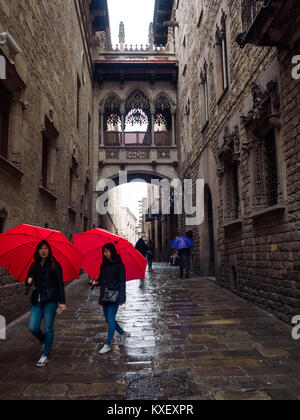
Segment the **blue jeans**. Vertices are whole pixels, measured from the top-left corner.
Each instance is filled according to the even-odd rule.
[[[30,323],[29,328],[30,332],[43,344],[44,344],[43,348],[42,353],[45,357],[49,357],[51,350],[54,338],[54,325],[56,313],[58,307],[57,303],[49,303],[45,305],[38,303],[37,306],[33,305],[31,309]],[[45,332],[41,332],[41,325],[44,318],[44,326]]]
[[[116,330],[120,335],[124,335],[124,331],[115,320],[119,307],[119,305],[115,304],[109,304],[107,305],[103,305],[103,309],[106,320],[109,326],[107,342],[105,343],[110,347],[114,336]]]

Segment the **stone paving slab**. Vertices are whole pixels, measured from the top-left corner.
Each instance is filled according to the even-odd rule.
[[[218,286],[210,280],[196,277],[188,280],[180,280],[177,269],[164,264],[155,264],[152,273],[148,273],[144,281],[129,282],[127,286],[127,305],[119,310],[118,318],[120,323],[130,334],[125,347],[118,347],[117,336],[110,354],[101,357],[98,353],[105,342],[107,329],[98,300],[98,290],[91,292],[85,276],[66,288],[68,311],[57,318],[54,348],[49,365],[43,369],[36,368],[35,364],[40,355],[41,347],[28,331],[28,314],[7,328],[7,341],[0,341],[0,400],[21,400],[134,400],[164,399],[175,400],[300,400],[300,342],[294,341],[291,336],[292,327],[283,323],[270,314]]]

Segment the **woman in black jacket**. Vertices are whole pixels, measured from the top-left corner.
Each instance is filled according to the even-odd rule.
[[[36,249],[35,256],[35,261],[31,266],[27,276],[26,287],[30,286],[34,284],[35,288],[32,295],[31,302],[32,303],[29,330],[43,345],[42,355],[36,366],[43,367],[48,363],[48,359],[50,354],[54,338],[54,324],[57,310],[59,305],[61,312],[66,310],[62,268],[58,262],[53,257],[50,245],[45,241],[41,241]],[[45,332],[41,332],[41,325],[44,318],[44,324]]]
[[[103,306],[104,315],[109,326],[107,341],[100,353],[101,354],[105,354],[111,351],[111,344],[116,330],[121,336],[120,345],[124,345],[128,335],[119,325],[115,319],[120,305],[124,305],[126,301],[126,274],[125,267],[113,244],[107,244],[102,248],[103,261],[100,274],[97,281],[93,282],[94,286],[100,286],[100,295],[99,304]],[[110,291],[115,291],[119,293],[115,303],[106,303],[102,301],[107,290]]]

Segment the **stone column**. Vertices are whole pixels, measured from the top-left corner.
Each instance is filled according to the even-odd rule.
[[[99,111],[100,111],[100,134],[101,132],[100,139],[100,147],[104,147],[104,112],[105,112],[104,108],[101,107]]]
[[[153,108],[151,108],[151,115],[152,131],[152,136],[151,147],[155,147],[155,109]]]
[[[172,119],[172,146],[176,146],[176,137],[175,124],[176,120],[175,119],[176,109],[172,109],[171,111]]]
[[[122,123],[121,121],[122,132],[121,147],[125,147],[125,108],[123,105],[121,108],[121,117]]]

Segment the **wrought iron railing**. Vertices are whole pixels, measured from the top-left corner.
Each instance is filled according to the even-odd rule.
[[[136,146],[134,145],[141,146],[151,146],[151,139],[152,135],[149,131],[147,132],[125,132],[125,146]]]
[[[120,132],[113,131],[111,132],[105,132],[104,135],[104,145],[107,146],[120,146],[122,142],[122,133]]]
[[[254,21],[256,16],[261,8],[262,6],[263,8],[264,3],[268,3],[266,1],[258,0],[243,0],[242,5],[242,16],[243,28],[243,32],[247,32]]]
[[[156,132],[155,135],[155,146],[161,146],[165,147],[172,146],[172,132],[168,131],[163,131],[161,132]]]
[[[125,146],[152,146],[152,132],[148,131],[149,132],[125,132],[124,135],[125,142]],[[155,132],[154,139],[154,145],[158,147],[165,147],[172,146],[172,131],[164,131],[162,132]],[[122,132],[112,131],[108,131],[104,133],[104,146],[121,146],[122,142]]]

